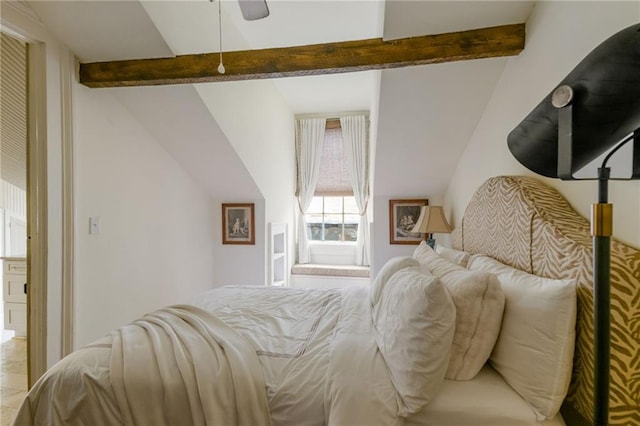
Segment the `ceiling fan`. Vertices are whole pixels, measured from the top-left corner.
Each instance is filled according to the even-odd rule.
[[[269,10],[267,5],[266,0],[238,0],[239,5],[244,19],[250,21],[262,19],[269,16]]]
[[[239,5],[244,19],[248,21],[252,21],[262,19],[269,16],[269,9],[267,5],[266,0],[238,0]],[[214,0],[208,0],[213,4]]]

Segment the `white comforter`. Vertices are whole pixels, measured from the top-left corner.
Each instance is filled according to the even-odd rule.
[[[255,349],[263,370],[273,425],[403,425],[403,420],[397,416],[396,393],[375,340],[371,320],[369,286],[353,286],[332,290],[308,290],[284,288],[246,287],[217,288],[199,298],[196,305],[217,315],[249,341]]]
[[[171,307],[153,313],[66,357],[43,376],[29,393],[18,414],[16,424],[46,424],[229,425],[401,425],[403,420],[395,415],[398,411],[395,391],[373,336],[370,313],[368,287],[350,287],[340,290],[303,290],[257,287],[223,287],[201,295],[194,304],[198,307]]]

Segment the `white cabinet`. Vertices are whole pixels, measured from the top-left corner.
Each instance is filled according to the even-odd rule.
[[[269,249],[270,263],[270,270],[269,285],[276,286],[287,286],[289,272],[287,268],[287,246],[288,242],[287,235],[287,223],[270,223],[270,245]]]
[[[3,292],[4,328],[8,330],[14,330],[17,336],[26,336],[27,326],[27,311],[26,307],[27,297],[26,293],[27,273],[26,259],[22,258],[4,258],[3,265]]]

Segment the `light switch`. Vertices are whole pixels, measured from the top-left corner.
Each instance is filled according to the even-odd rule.
[[[100,234],[101,230],[101,226],[100,217],[98,216],[93,216],[95,217],[90,217],[89,224],[90,227],[89,232],[91,234]]]

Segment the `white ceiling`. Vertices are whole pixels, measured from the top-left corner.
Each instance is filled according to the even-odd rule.
[[[159,57],[219,51],[218,3],[207,0],[185,1],[60,1],[49,0],[28,2],[48,28],[65,44],[70,47],[82,62],[94,62]],[[222,51],[257,49],[382,37],[382,19],[384,5],[383,1],[269,0],[270,16],[263,20],[248,22],[243,19],[236,0],[222,0]],[[275,84],[295,114],[369,109],[375,89],[375,80],[371,72],[271,80],[267,84]]]
[[[508,1],[494,0],[487,1],[477,0],[460,1],[456,0],[433,1],[417,0],[387,0],[384,17],[384,40],[424,35],[445,33],[524,22],[530,13],[533,1],[523,0]]]
[[[380,79],[376,71],[320,76],[263,80],[261,84],[274,84],[294,114],[369,110],[378,103],[377,96],[387,94],[388,105],[380,107],[379,124],[392,123],[391,128],[402,129],[406,151],[427,158],[437,152],[443,164],[454,165],[472,133],[503,69],[507,59],[495,59],[491,67],[484,61],[468,61],[455,63],[455,72],[430,72],[427,85],[424,80],[427,74],[409,70],[384,70]],[[222,51],[254,49],[384,37],[390,39],[525,22],[533,6],[533,1],[515,0],[511,1],[341,0],[268,0],[271,15],[263,20],[247,22],[243,20],[236,0],[222,0]],[[155,57],[219,51],[218,3],[207,0],[181,1],[47,1],[28,2],[47,27],[84,62]],[[453,169],[433,179],[420,182],[427,194],[443,194]],[[430,128],[424,129],[425,120],[412,121],[415,114],[404,114],[403,110],[439,112],[453,110],[450,103],[453,98],[462,100],[453,113],[439,113],[429,120]],[[475,84],[455,84],[460,75],[469,76]],[[378,150],[385,153],[384,142],[378,139]],[[403,93],[406,99],[400,99],[392,93]],[[443,147],[443,134],[449,135]],[[429,93],[424,92],[427,87],[435,88]],[[205,104],[216,101],[203,98]],[[381,127],[380,135],[389,134]]]

